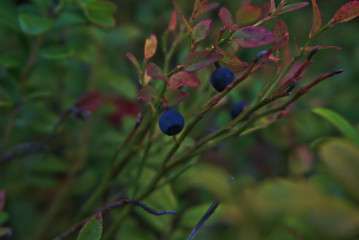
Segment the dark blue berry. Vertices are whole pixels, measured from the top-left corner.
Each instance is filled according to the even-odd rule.
[[[212,72],[210,79],[212,85],[217,91],[222,92],[226,87],[228,85],[232,83],[235,77],[233,73],[230,69],[226,68],[219,68]]]
[[[184,124],[185,124],[183,116],[178,111],[170,110],[162,114],[160,118],[159,119],[159,126],[162,132],[170,136],[178,134],[184,128]]]
[[[231,110],[231,115],[232,119],[236,118],[243,110],[249,106],[247,102],[245,101],[242,101],[238,102],[236,104],[232,105]]]

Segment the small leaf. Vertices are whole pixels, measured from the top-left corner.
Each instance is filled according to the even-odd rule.
[[[222,7],[219,12],[219,17],[223,23],[223,24],[227,26],[231,29],[233,29],[233,18],[231,13],[227,8],[223,7]]]
[[[176,73],[170,77],[168,84],[169,89],[172,90],[176,90],[178,87],[183,86],[194,87],[198,87],[202,84],[201,83],[198,77],[191,73],[186,71],[183,71]]]
[[[36,35],[44,32],[50,29],[53,24],[54,20],[38,16],[35,15],[24,13],[19,16],[19,21],[21,28],[24,32],[32,35]]]
[[[180,10],[176,2],[174,0],[173,3],[176,10],[180,16],[184,24],[187,29],[187,30],[190,34],[193,30],[192,26],[190,24],[183,14]]]
[[[175,31],[177,24],[177,16],[175,11],[172,12],[172,13],[170,22],[167,28],[167,31]]]
[[[105,26],[114,26],[115,22],[115,21],[112,15],[115,13],[116,9],[116,5],[110,2],[106,1],[93,0],[93,1],[88,2],[84,5],[85,9],[86,16],[87,16],[89,20],[97,24],[99,24]]]
[[[318,47],[319,51],[321,49],[331,49],[340,50],[343,48],[336,46],[324,46],[318,45],[316,46],[308,46],[304,48],[303,54],[306,55],[304,54],[308,54],[314,49],[312,48]],[[302,49],[301,47],[300,49]]]
[[[127,51],[126,56],[134,65],[137,69],[140,74],[142,74],[142,70],[137,59],[136,58],[131,52],[128,52]]]
[[[314,108],[313,112],[323,117],[330,122],[340,131],[349,139],[354,143],[358,145],[359,147],[359,137],[355,130],[346,119],[345,119],[341,116],[335,112],[331,110],[323,108]]]
[[[260,27],[248,26],[237,30],[232,36],[235,41],[241,46],[247,48],[252,48],[260,46],[271,43],[275,40],[275,38],[274,34],[270,31],[266,29]]]
[[[62,59],[70,56],[74,53],[73,49],[67,46],[51,46],[53,47],[48,47],[40,50],[38,53],[38,55],[48,59]]]
[[[359,1],[352,1],[345,4],[338,10],[337,11],[334,16],[332,20],[331,18],[330,25],[333,26],[334,24],[346,22],[351,20],[359,16]]]
[[[232,53],[227,51],[217,49],[217,51],[223,55],[223,57],[219,62],[221,66],[229,69],[233,71],[232,72],[236,73],[241,71],[247,67],[249,65],[245,62],[243,62]]]
[[[79,233],[77,240],[100,240],[101,238],[102,232],[103,218],[101,213],[98,213],[90,219],[82,228]]]
[[[92,92],[88,92],[80,97],[76,102],[74,105],[78,110],[83,111],[89,111],[93,112],[97,110],[102,104],[102,100],[103,101],[101,93],[97,91],[90,91]]]
[[[276,40],[276,42],[278,42],[283,39],[283,38],[287,33],[289,37],[289,30],[287,25],[280,19],[276,21],[274,29],[274,33]]]
[[[276,9],[276,5],[274,0],[270,0],[270,4],[269,11],[270,14],[274,13]]]
[[[5,191],[4,190],[0,190],[0,213],[3,209],[5,204]]]
[[[174,90],[176,91],[167,91],[165,95],[165,99],[167,107],[172,107],[177,105],[185,99],[189,94],[186,92],[182,90],[178,89]]]
[[[212,20],[208,19],[206,19],[199,22],[199,23],[194,26],[193,33],[192,31],[193,42],[196,43],[201,41],[207,37],[209,33],[211,22],[212,24]]]
[[[199,51],[193,52],[187,55],[183,62],[184,70],[189,71],[196,71],[201,69],[215,62],[220,60],[223,56],[222,54],[215,52],[206,50],[203,50]]]
[[[206,7],[206,11],[210,11],[215,9],[219,7],[221,5],[217,2],[211,2],[213,3],[208,3]]]
[[[248,5],[250,6],[246,6],[239,8],[237,12],[236,13],[236,23],[239,25],[247,25],[252,23],[256,21],[261,17],[262,11],[260,7],[252,5]]]
[[[21,61],[16,58],[7,56],[0,56],[0,64],[5,68],[15,68],[20,66],[21,65]]]
[[[191,18],[191,22],[192,22],[198,17],[204,13],[206,12],[207,8],[207,0],[195,0],[194,6]]]
[[[310,39],[322,26],[322,19],[320,10],[317,4],[316,0],[310,0],[312,1],[313,15],[313,19],[312,28],[309,35]]]
[[[148,84],[147,84],[139,91],[138,96],[138,100],[147,101],[149,101],[153,99],[157,94],[156,89],[152,86]]]
[[[156,34],[151,34],[149,38],[146,38],[144,50],[144,55],[145,59],[149,59],[150,58],[156,53],[157,45],[157,39],[155,35]]]
[[[166,83],[167,81],[166,75],[163,72],[163,71],[160,67],[155,64],[151,62],[150,62],[147,67],[146,71],[147,75],[153,78],[165,81]]]
[[[310,4],[307,2],[300,2],[298,3],[290,4],[283,7],[279,13],[280,14],[281,14],[297,10],[304,7],[308,6]]]

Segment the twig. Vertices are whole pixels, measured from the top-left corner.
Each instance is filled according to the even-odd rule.
[[[110,204],[104,207],[99,209],[94,213],[87,218],[82,221],[78,223],[73,227],[59,236],[53,239],[56,240],[62,240],[68,237],[75,232],[79,230],[94,216],[100,213],[104,213],[109,211],[113,209],[127,204],[131,204],[142,208],[149,213],[156,215],[172,214],[176,214],[176,212],[174,211],[166,211],[168,210],[162,211],[157,211],[149,207],[140,201],[132,200],[128,199],[124,199]]]

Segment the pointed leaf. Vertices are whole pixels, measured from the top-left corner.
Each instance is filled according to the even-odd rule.
[[[283,7],[279,13],[280,14],[281,14],[297,10],[304,7],[308,6],[310,4],[307,2],[300,2],[298,3],[290,4]]]
[[[330,122],[340,131],[349,139],[354,143],[358,145],[359,147],[359,136],[356,132],[356,131],[347,120],[335,112],[331,110],[323,108],[314,108],[313,112],[323,117]]]
[[[192,22],[199,16],[206,12],[207,8],[207,0],[195,0],[194,6],[191,18],[191,22]]]
[[[99,240],[101,239],[103,224],[103,218],[101,213],[98,213],[89,220],[83,227],[80,231],[78,236],[77,239],[78,240]]]
[[[276,21],[274,29],[274,33],[276,40],[276,42],[278,42],[286,35],[284,34],[288,34],[289,37],[289,31],[288,27],[284,22],[284,21],[280,20],[280,19]]]
[[[140,74],[142,74],[142,70],[137,59],[136,58],[131,52],[128,52],[127,51],[126,56],[134,65],[137,69]]]
[[[157,39],[155,35],[156,34],[151,34],[149,38],[146,38],[144,50],[144,55],[145,59],[149,59],[150,58],[156,53],[157,45]]]
[[[305,47],[303,54],[306,55],[304,54],[308,54],[314,49],[312,48],[318,47],[319,51],[321,49],[333,49],[340,50],[343,48],[336,46],[324,46],[318,45],[316,46],[309,46]]]
[[[275,39],[274,33],[266,29],[260,27],[248,26],[237,30],[232,36],[233,38],[240,46],[248,48],[252,48],[268,44],[274,41]]]
[[[150,62],[147,67],[146,74],[147,72],[147,75],[153,78],[165,81],[166,83],[167,81],[166,75],[163,72],[163,71],[160,67],[155,64],[151,62]]]
[[[116,9],[116,5],[108,1],[104,1],[94,0],[95,1],[90,1],[88,2],[84,5],[85,9],[86,16],[87,16],[89,20],[97,24],[99,24],[105,26],[114,26],[115,22],[113,15],[115,13]]]
[[[165,95],[166,107],[172,107],[177,105],[185,99],[189,94],[186,92],[182,90],[178,89],[174,90],[176,91],[167,91]]]
[[[102,100],[103,101],[101,93],[97,91],[92,91],[83,95],[78,99],[74,105],[78,110],[83,111],[85,111],[84,110],[93,112],[97,110],[102,104]]]
[[[200,50],[202,51],[197,51],[189,54],[184,60],[183,62],[184,70],[189,71],[196,71],[205,67],[215,62],[220,60],[223,56],[222,54],[216,52],[205,50]]]
[[[331,25],[333,25],[337,23],[340,23],[349,21],[359,16],[359,1],[352,1],[343,5],[335,14],[332,20],[330,21]]]
[[[19,16],[19,21],[21,28],[24,32],[29,34],[34,35],[40,34],[50,29],[53,24],[53,19],[50,19],[35,15],[24,13]]]
[[[172,13],[170,22],[167,28],[167,31],[175,31],[177,24],[177,16],[175,11],[172,12]]]
[[[168,84],[169,89],[172,90],[176,90],[178,87],[183,86],[194,87],[198,87],[202,84],[201,83],[198,77],[191,73],[186,71],[183,71],[176,73],[170,77]]]
[[[206,11],[210,11],[215,9],[219,7],[221,5],[217,2],[211,2],[213,3],[208,3],[206,7]]]
[[[147,101],[149,101],[153,99],[157,94],[157,93],[156,89],[152,86],[148,84],[147,84],[139,91],[138,96],[138,100]]]
[[[193,33],[192,31],[193,42],[196,43],[201,41],[207,37],[209,33],[210,27],[212,20],[208,19],[204,19],[206,20],[203,20],[194,26]]]
[[[262,11],[260,7],[252,5],[248,5],[250,6],[246,6],[239,8],[237,12],[235,17],[236,19],[236,23],[239,25],[247,25],[253,23],[259,19],[261,17]]]
[[[173,0],[173,4],[176,10],[180,16],[184,24],[187,29],[187,30],[190,34],[193,30],[192,26],[190,24],[183,14],[180,10],[176,2],[174,1]]]
[[[222,7],[219,12],[219,17],[223,23],[223,24],[227,26],[231,29],[233,28],[233,18],[231,13],[227,8],[223,7]]]
[[[316,33],[322,26],[322,19],[320,10],[317,4],[316,0],[311,0],[312,2],[313,14],[313,18],[312,29],[311,29],[309,37],[311,38],[315,32]]]
[[[236,73],[241,71],[247,67],[249,65],[245,62],[243,62],[232,53],[227,51],[221,50],[219,50],[217,51],[223,55],[223,57],[219,62],[221,66],[229,69],[233,71],[232,72]]]
[[[276,5],[274,0],[270,0],[270,4],[269,11],[270,14],[274,13],[276,9]]]
[[[38,55],[48,59],[61,59],[66,58],[72,55],[74,51],[73,49],[68,46],[52,46],[40,50],[38,53]]]
[[[2,211],[5,204],[5,191],[4,190],[0,190],[0,213]]]

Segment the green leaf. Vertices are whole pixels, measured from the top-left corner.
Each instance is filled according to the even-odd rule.
[[[323,144],[322,145],[319,151],[320,158],[326,166],[329,172],[343,187],[348,193],[358,201],[359,201],[359,191],[358,187],[359,181],[359,149],[353,145],[348,141],[340,139],[332,139]]]
[[[4,1],[0,1],[0,24],[13,30],[20,31],[21,31],[20,27],[18,22],[16,9],[14,8],[13,4],[10,4],[9,1],[6,1],[2,0]]]
[[[86,23],[87,20],[86,19],[80,11],[79,13],[72,11],[64,11],[60,13],[60,14],[56,19],[53,26],[53,29],[65,27],[72,25],[76,25]]]
[[[116,7],[113,3],[105,1],[92,1],[85,4],[85,12],[89,20],[97,24],[103,25],[106,26],[112,26],[116,23],[112,15],[116,12]]]
[[[0,64],[5,68],[15,68],[20,66],[21,65],[21,61],[15,58],[7,56],[0,56]]]
[[[53,19],[50,19],[35,15],[24,13],[19,16],[19,22],[22,30],[26,33],[33,35],[37,35],[42,33],[50,29],[53,24]]]
[[[67,46],[51,46],[53,47],[48,47],[40,50],[38,53],[38,55],[48,59],[62,59],[70,56],[74,53],[73,49]]]
[[[79,236],[78,234],[77,240],[100,240],[101,238],[102,232],[103,218],[101,213],[98,213],[89,220],[83,227],[80,231]]]
[[[9,218],[9,214],[5,212],[0,212],[0,226],[4,224]]]
[[[18,85],[15,78],[12,75],[5,71],[1,71],[0,74],[0,90],[2,89],[6,95],[8,95],[13,102],[16,102],[19,97],[18,92]]]
[[[358,145],[359,145],[359,137],[355,130],[346,119],[345,119],[335,112],[331,110],[323,108],[314,108],[313,112],[323,117],[333,124],[340,131],[350,140],[354,143]]]

